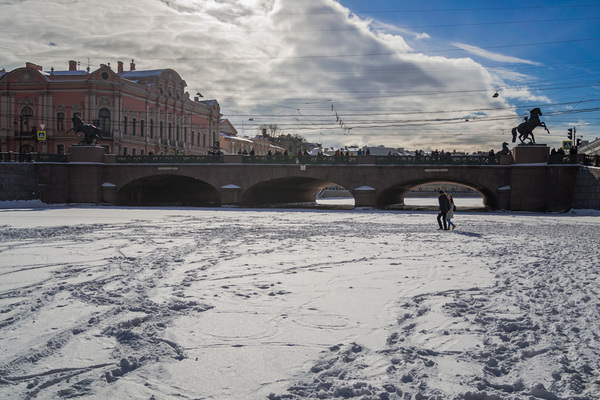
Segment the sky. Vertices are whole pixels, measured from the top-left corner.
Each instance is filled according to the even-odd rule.
[[[537,142],[554,147],[561,145],[569,128],[575,128],[578,139],[593,140],[599,137],[600,103],[600,4],[591,0],[509,2],[441,1],[413,2],[385,0],[358,1],[354,0],[140,0],[133,2],[110,0],[99,2],[72,0],[0,0],[0,69],[12,70],[31,62],[57,70],[68,70],[68,60],[77,60],[82,70],[110,63],[115,70],[118,61],[134,61],[138,70],[172,68],[186,81],[191,98],[200,91],[204,99],[217,99],[224,117],[232,121],[240,136],[255,136],[262,124],[276,124],[280,133],[298,134],[325,147],[381,145],[413,149],[452,151],[500,150],[503,142],[511,140],[510,130],[522,122],[532,108],[539,107],[551,134],[538,127],[534,132]]]

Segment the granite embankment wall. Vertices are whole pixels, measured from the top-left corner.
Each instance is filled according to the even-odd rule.
[[[600,209],[600,168],[596,167],[581,167],[579,171],[575,188],[573,200],[573,208],[580,209]]]
[[[36,176],[35,166],[33,164],[15,163],[0,163],[0,201],[13,200],[33,200],[39,198],[38,182]]]

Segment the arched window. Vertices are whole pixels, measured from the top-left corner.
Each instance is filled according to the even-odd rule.
[[[34,110],[30,107],[27,106],[22,108],[20,116],[20,128],[21,134],[25,134],[28,135],[32,133],[31,129],[32,129],[34,124],[33,111]]]
[[[150,119],[149,124],[149,137],[152,138],[154,137],[154,120],[152,119]]]
[[[111,136],[111,121],[110,110],[106,109],[107,108],[103,108],[99,110],[98,119],[98,126],[102,131],[103,136],[108,137],[106,136]]]

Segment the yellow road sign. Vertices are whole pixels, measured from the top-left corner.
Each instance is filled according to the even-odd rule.
[[[46,139],[46,131],[37,131],[37,140],[40,141],[45,141]]]

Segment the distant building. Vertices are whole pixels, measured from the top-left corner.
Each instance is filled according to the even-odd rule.
[[[585,143],[585,141],[579,146],[578,151],[580,154],[593,155],[600,155],[600,139],[596,138],[594,141]]]
[[[138,71],[132,59],[129,70],[125,71],[120,60],[116,72],[108,65],[102,65],[96,71],[79,70],[77,61],[69,61],[69,70],[63,71],[54,70],[44,71],[41,66],[30,63],[9,72],[0,71],[0,151],[55,153],[62,154],[81,140],[68,130],[73,127],[71,119],[75,116],[102,129],[104,138],[99,140],[98,144],[105,147],[107,152],[122,155],[165,154],[204,154],[219,141],[220,106],[216,100],[199,101],[200,94],[192,100],[185,90],[187,84],[176,71],[169,69]],[[38,131],[46,132],[42,137],[46,140],[36,140]]]
[[[232,154],[249,153],[254,147],[253,141],[247,138],[237,137],[238,132],[229,120],[224,119],[220,121],[220,150],[225,154]]]

